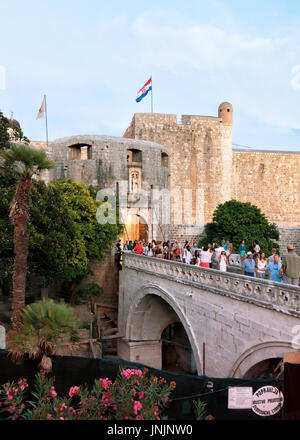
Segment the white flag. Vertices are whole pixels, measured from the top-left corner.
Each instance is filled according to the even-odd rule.
[[[41,119],[44,118],[46,109],[46,103],[45,96],[42,103],[42,104],[39,110],[37,115],[37,119]]]

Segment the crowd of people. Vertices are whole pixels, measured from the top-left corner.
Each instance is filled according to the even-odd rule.
[[[150,243],[144,243],[141,241],[126,241],[122,247],[120,240],[117,246],[119,252],[124,251],[129,251],[142,255],[175,261],[207,268],[216,268],[222,272],[226,272],[230,266],[229,257],[234,252],[232,243],[228,240],[223,239],[220,243],[215,243],[199,248],[197,243],[188,241],[183,244],[175,240],[172,244],[170,241],[164,242],[154,240]],[[239,246],[238,252],[240,256],[242,272],[243,275],[263,279],[300,286],[300,258],[295,252],[294,245],[289,245],[287,249],[288,253],[281,259],[274,247],[271,254],[267,259],[260,246],[258,241],[254,240],[250,249],[248,250],[244,239]]]
[[[233,247],[229,240],[224,240],[219,244],[208,245],[201,248],[198,247],[197,243],[186,241],[184,245],[176,240],[172,243],[170,241],[164,242],[154,240],[150,243],[144,243],[141,241],[127,242],[123,245],[122,250],[127,251],[136,252],[137,254],[190,264],[207,268],[213,268],[214,265],[221,271],[226,272],[229,266],[229,256],[233,251]]]

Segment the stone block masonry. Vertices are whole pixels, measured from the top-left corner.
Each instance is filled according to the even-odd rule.
[[[196,116],[182,115],[182,124],[178,124],[176,115],[154,114],[135,114],[131,124],[124,135],[126,138],[150,140],[160,144],[167,148],[170,158],[170,186],[171,192],[180,191],[179,197],[174,197],[171,201],[171,223],[186,224],[200,224],[196,216],[203,212],[203,223],[210,221],[214,210],[217,205],[230,199],[231,192],[232,142],[232,106],[228,103],[223,103],[219,108],[219,117]],[[185,201],[184,190],[192,190],[192,197],[190,210],[191,214],[190,218],[186,221],[183,208]],[[197,189],[202,189],[204,195],[201,206],[196,206],[196,193]],[[182,210],[182,222],[175,217]]]
[[[259,207],[271,223],[274,223],[280,227],[300,227],[300,153],[283,151],[232,150],[232,124],[233,107],[228,103],[222,103],[219,108],[218,117],[198,116],[182,116],[180,124],[176,115],[156,114],[135,114],[130,125],[123,137],[156,142],[166,147],[170,155],[170,191],[189,189],[193,191],[192,211],[193,222],[183,216],[182,221],[173,221],[179,204],[183,205],[185,197],[171,201],[171,223],[186,224],[200,224],[196,215],[196,190],[200,188],[203,192],[203,224],[211,222],[213,213],[219,203],[234,199],[244,202],[249,202]]]

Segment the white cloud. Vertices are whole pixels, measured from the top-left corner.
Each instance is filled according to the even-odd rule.
[[[175,16],[155,15],[146,13],[136,18],[132,26],[142,49],[140,55],[144,62],[152,65],[156,68],[186,79],[190,76],[194,78],[198,75],[205,78],[205,83],[195,85],[199,93],[207,95],[208,91],[202,89],[207,86],[212,94],[224,94],[238,106],[238,110],[246,113],[260,122],[285,130],[297,126],[298,113],[296,109],[296,101],[291,85],[291,70],[299,45],[299,36],[293,35],[272,38],[259,35],[253,35],[246,32],[237,31],[234,27],[208,24],[196,24]]]
[[[243,33],[207,24],[201,24],[197,25],[174,18],[170,19],[166,17],[164,22],[151,14],[145,14],[136,18],[133,24],[133,29],[144,49],[144,57],[151,57],[151,61],[158,66],[173,71],[190,68],[205,72],[212,72],[236,68],[244,69],[248,66],[252,71],[260,68],[260,62],[265,62],[275,56],[277,52],[288,49],[291,43],[291,38],[271,38],[253,37]],[[259,60],[259,65],[254,61]]]

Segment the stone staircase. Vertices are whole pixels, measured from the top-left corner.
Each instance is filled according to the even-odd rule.
[[[98,309],[98,315],[100,318],[101,338],[102,342],[102,357],[109,359],[118,359],[117,346],[117,341],[119,336],[118,332],[117,319],[117,311],[112,308],[102,307],[100,306]]]

